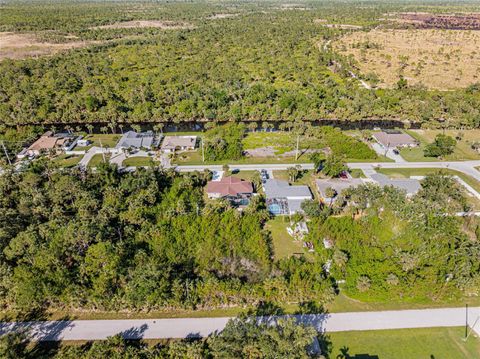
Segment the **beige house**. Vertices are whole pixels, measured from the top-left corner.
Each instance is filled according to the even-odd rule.
[[[169,153],[177,151],[181,151],[194,150],[196,147],[197,140],[197,136],[166,136],[163,141],[161,148],[162,151]]]
[[[47,152],[51,150],[55,150],[60,149],[64,147],[71,142],[72,138],[67,136],[59,135],[55,135],[50,131],[48,131],[45,133],[31,145],[27,149],[26,155],[31,156],[37,156],[42,153]]]

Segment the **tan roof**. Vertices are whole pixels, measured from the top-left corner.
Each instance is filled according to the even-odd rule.
[[[174,149],[178,147],[194,147],[196,142],[196,136],[166,136],[162,144],[161,148],[166,149]]]
[[[385,147],[392,147],[409,145],[413,145],[418,142],[411,136],[405,133],[391,133],[381,132],[377,132],[372,135],[377,141]]]
[[[253,186],[251,182],[247,181],[234,177],[225,177],[218,181],[212,181],[208,182],[206,187],[207,193],[219,193],[223,196],[231,195],[234,196],[240,193],[253,193]]]
[[[53,137],[41,136],[38,140],[33,143],[28,149],[31,150],[38,151],[51,149],[55,148],[58,138]]]

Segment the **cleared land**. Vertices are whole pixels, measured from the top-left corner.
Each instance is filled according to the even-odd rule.
[[[119,22],[112,24],[93,27],[90,29],[120,29],[127,28],[125,29],[132,28],[146,28],[150,27],[150,28],[173,29],[183,29],[194,28],[191,24],[180,22],[161,20],[137,20],[135,21],[131,21]]]
[[[439,159],[432,157],[424,157],[424,149],[427,144],[432,143],[438,134],[444,133],[455,138],[460,132],[462,137],[461,140],[457,140],[457,144],[454,152],[450,155],[446,156],[444,160],[450,161],[463,160],[476,160],[480,159],[480,153],[479,153],[471,148],[472,143],[480,140],[480,130],[470,130],[466,131],[452,130],[448,130],[444,131],[440,130],[409,130],[408,133],[420,142],[420,146],[414,148],[401,150],[401,154],[404,159],[411,162],[438,161]]]
[[[442,358],[457,359],[478,358],[480,351],[480,340],[472,336],[467,342],[462,341],[466,330],[462,327],[452,327],[450,328],[438,328],[412,329],[353,332],[347,332],[329,333],[333,347],[332,358],[360,358],[371,359],[386,358],[390,359],[431,358]]]
[[[282,216],[278,216],[273,219],[267,222],[266,227],[271,233],[273,245],[275,259],[277,260],[289,257],[293,255],[308,255],[308,254],[303,247],[303,243],[300,241],[294,241],[293,237],[289,235],[286,228],[290,225],[289,218]]]
[[[480,41],[480,33],[474,31],[452,30],[435,30],[431,29],[419,30],[414,29],[406,30],[401,29],[389,30],[376,29],[369,32],[353,32],[332,44],[333,48],[345,55],[353,55],[357,62],[360,70],[364,75],[371,74],[377,75],[380,81],[378,87],[393,87],[402,75],[411,84],[423,84],[428,88],[444,90],[466,87],[479,81],[480,71],[480,52],[478,48]]]
[[[154,161],[151,157],[142,157],[138,156],[136,157],[132,157],[128,158],[123,161],[123,166],[127,166],[125,167],[132,166],[145,167],[158,165],[159,163]]]
[[[51,55],[70,49],[84,47],[95,42],[77,41],[62,43],[52,43],[39,41],[33,34],[26,33],[20,34],[9,32],[0,32],[0,61],[6,59],[23,59],[29,57],[47,55]]]

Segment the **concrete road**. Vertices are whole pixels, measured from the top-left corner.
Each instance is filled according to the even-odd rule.
[[[0,335],[13,331],[28,328],[35,340],[46,341],[73,340],[90,340],[103,339],[116,334],[121,334],[124,338],[133,339],[154,339],[203,337],[223,329],[230,318],[224,317],[220,318],[196,318],[117,320],[86,320],[10,323],[0,323]],[[465,308],[450,308],[415,310],[320,314],[313,314],[293,316],[298,322],[315,327],[320,332],[332,332],[358,330],[373,330],[411,328],[464,326],[468,322],[480,335],[480,306],[468,309],[468,315]],[[282,317],[257,317],[258,322],[273,324]]]

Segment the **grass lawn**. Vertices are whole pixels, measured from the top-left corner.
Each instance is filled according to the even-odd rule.
[[[288,217],[282,216],[278,216],[273,219],[267,222],[266,227],[271,233],[273,243],[274,255],[276,260],[284,258],[289,257],[296,253],[304,254],[308,254],[304,249],[301,241],[295,242],[293,239],[288,233],[286,229],[290,224]]]
[[[93,135],[88,135],[84,138],[92,142],[90,147],[95,146],[111,147],[115,147],[121,137],[121,134],[91,134]],[[83,150],[84,149],[88,149],[88,147],[84,148],[80,148]]]
[[[152,157],[132,157],[125,159],[122,164],[122,165],[126,167],[131,166],[136,166],[140,167],[145,166],[154,166],[158,164],[158,161],[153,161]]]
[[[96,167],[102,163],[103,162],[103,158],[102,154],[95,154],[91,159],[88,164],[88,167]],[[108,154],[105,155],[105,160],[108,162],[110,155]]]
[[[371,331],[358,331],[327,333],[332,341],[332,358],[371,359],[424,359],[440,358],[457,359],[478,358],[480,354],[480,340],[472,335],[467,342],[462,341],[465,331],[465,327],[447,327],[445,328],[427,328]]]
[[[457,145],[454,153],[445,157],[445,160],[451,161],[460,160],[476,160],[480,159],[480,154],[471,148],[471,143],[480,139],[480,130],[468,130],[462,131],[450,130],[446,130],[444,134],[454,137],[461,131],[464,135],[463,139],[461,141],[457,141]],[[420,146],[412,149],[401,149],[401,155],[405,160],[414,162],[417,161],[438,161],[438,158],[428,157],[424,157],[423,152],[424,148],[427,144],[432,143],[437,135],[444,132],[441,130],[409,130],[408,133],[420,142]]]
[[[79,163],[83,156],[67,155],[63,154],[59,156],[58,156],[52,160],[52,161],[60,166],[60,167],[69,168],[73,167]]]
[[[365,174],[364,173],[361,169],[350,169],[350,175],[354,178],[366,178]]]
[[[236,173],[231,174],[231,176],[246,180],[250,181],[255,174],[256,173],[258,173],[258,171],[245,171],[241,170],[243,171],[234,172]]]

